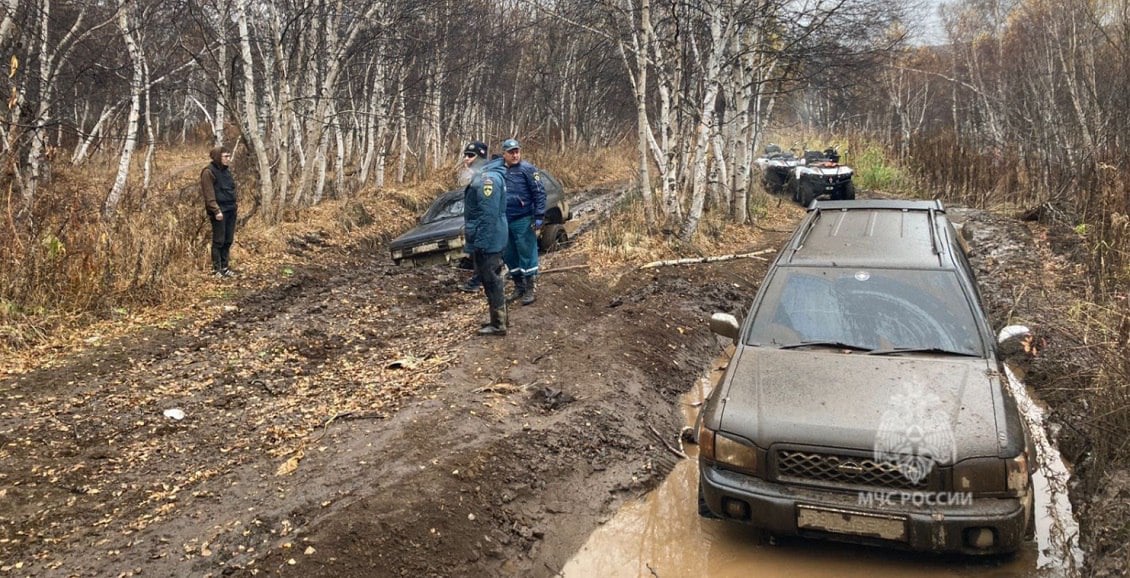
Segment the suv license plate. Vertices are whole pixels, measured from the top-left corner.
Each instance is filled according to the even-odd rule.
[[[878,538],[905,542],[907,538],[906,517],[875,514],[831,508],[822,508],[805,505],[797,505],[797,528],[815,530],[834,533]]]

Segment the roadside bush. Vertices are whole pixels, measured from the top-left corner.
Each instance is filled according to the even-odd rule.
[[[905,196],[920,196],[924,193],[929,194],[930,190],[916,190],[913,181],[903,168],[888,159],[884,149],[876,144],[858,139],[851,146],[844,158],[844,162],[854,169],[853,180],[858,190],[873,190],[901,194]]]

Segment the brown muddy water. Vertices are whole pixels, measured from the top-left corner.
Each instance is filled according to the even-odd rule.
[[[1023,384],[1010,372],[1010,385],[1033,434],[1038,453],[1039,470],[1034,476],[1036,519],[1036,537],[1013,556],[988,559],[907,552],[832,542],[789,538],[765,543],[754,530],[731,522],[701,518],[697,513],[697,447],[689,444],[685,449],[690,459],[680,461],[665,481],[654,491],[638,501],[627,504],[594,532],[561,572],[566,577],[683,577],[687,576],[734,577],[769,576],[832,576],[873,578],[986,576],[991,577],[1056,577],[1077,575],[1083,558],[1077,544],[1078,528],[1067,501],[1068,471],[1044,432],[1042,411],[1027,393]],[[682,402],[687,425],[693,424],[702,400],[719,375],[720,363],[715,363],[710,376],[702,378]]]

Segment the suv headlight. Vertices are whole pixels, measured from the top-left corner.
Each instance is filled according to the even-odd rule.
[[[759,461],[757,448],[737,439],[701,426],[699,433],[699,439],[700,455],[705,459],[734,470],[755,475]]]
[[[1030,483],[1029,458],[1027,450],[1014,458],[1006,460],[1007,478],[1007,487],[1009,492],[1015,495],[1020,495],[1024,493],[1029,489]]]
[[[1026,492],[1029,486],[1028,457],[1026,451],[1011,459],[991,458],[969,458],[958,463],[953,467],[954,490],[958,492],[966,492],[974,494],[1005,494],[1017,496]]]

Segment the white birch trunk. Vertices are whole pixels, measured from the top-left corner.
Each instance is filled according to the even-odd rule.
[[[277,6],[272,10],[271,31],[273,39],[273,67],[278,94],[272,107],[272,114],[275,129],[272,133],[274,137],[271,147],[277,160],[275,175],[277,179],[277,200],[272,219],[279,220],[287,203],[290,189],[292,152],[291,136],[294,132],[296,122],[291,95],[292,76],[283,49],[281,10]]]
[[[305,156],[311,158],[325,151],[323,139],[329,122],[328,114],[330,99],[348,54],[352,48],[363,28],[379,8],[383,7],[383,2],[372,2],[362,16],[350,16],[345,32],[345,40],[340,40],[336,32],[345,17],[340,4],[336,19],[330,19],[322,29],[327,36],[326,40],[328,53],[327,64],[320,84],[319,97],[313,111],[311,137],[308,141]],[[301,173],[295,190],[296,198],[300,199],[310,186],[311,172],[308,165]],[[325,166],[325,159],[321,159],[316,170],[323,171]]]
[[[149,81],[149,71],[148,66],[143,54],[142,66],[143,70],[145,109],[145,122],[147,143],[147,147],[144,162],[142,188],[143,197],[148,192],[151,182],[151,176],[155,151],[156,139],[153,118],[151,112],[153,108],[151,104],[151,91],[147,88],[150,86]]]
[[[126,187],[133,153],[137,144],[142,96],[144,85],[144,69],[143,54],[133,34],[129,11],[124,8],[126,0],[121,0],[118,15],[118,24],[130,58],[132,69],[130,88],[130,108],[127,120],[126,135],[122,148],[115,180],[103,205],[103,217],[108,218],[114,214]]]
[[[373,99],[375,110],[374,114],[376,125],[376,133],[374,139],[373,147],[375,158],[374,176],[373,183],[377,189],[383,189],[385,182],[385,173],[387,165],[388,152],[387,137],[389,122],[388,107],[388,99],[386,87],[386,76],[385,67],[382,63],[378,68],[379,73],[375,76],[373,84]]]
[[[644,204],[645,222],[650,229],[654,224],[655,216],[653,194],[651,183],[649,153],[650,143],[654,142],[647,113],[647,82],[648,62],[646,50],[649,45],[647,33],[650,19],[650,0],[641,0],[640,9],[640,25],[637,27],[634,21],[630,23],[633,58],[628,58],[627,49],[622,41],[617,44],[633,90],[636,108],[637,140],[637,169],[639,177],[639,188]],[[629,18],[633,18],[629,9]]]
[[[245,133],[251,144],[252,153],[256,159],[260,190],[260,204],[269,216],[275,208],[274,191],[269,160],[260,129],[258,117],[257,92],[253,70],[253,62],[251,49],[250,30],[248,22],[248,0],[237,0],[237,19],[243,75],[244,112],[243,116],[246,129]]]
[[[681,240],[690,242],[702,217],[707,189],[707,149],[710,144],[714,129],[714,111],[719,89],[719,79],[722,55],[725,44],[723,37],[723,20],[720,6],[711,5],[710,12],[711,47],[706,61],[704,82],[706,89],[699,108],[700,119],[697,127],[692,170],[692,192],[691,205],[680,234]]]
[[[210,118],[213,137],[213,146],[216,147],[224,145],[224,133],[227,108],[227,98],[229,87],[227,60],[227,45],[226,41],[221,41],[218,50],[218,60],[219,64],[216,76],[217,88],[217,94],[214,111]],[[223,36],[221,27],[221,37]]]
[[[333,127],[336,147],[336,151],[334,168],[333,193],[339,197],[345,194],[347,190],[345,184],[345,160],[346,146],[343,128],[338,124]]]
[[[402,72],[398,78],[397,91],[397,127],[398,154],[396,176],[396,180],[397,184],[403,184],[406,172],[407,158],[409,149],[408,144],[408,134],[406,108],[404,94],[405,90],[406,72]]]
[[[93,128],[82,138],[71,159],[71,164],[77,166],[83,164],[88,158],[91,146],[95,142],[101,137],[106,123],[116,115],[123,103],[117,103],[111,106],[105,106]]]

